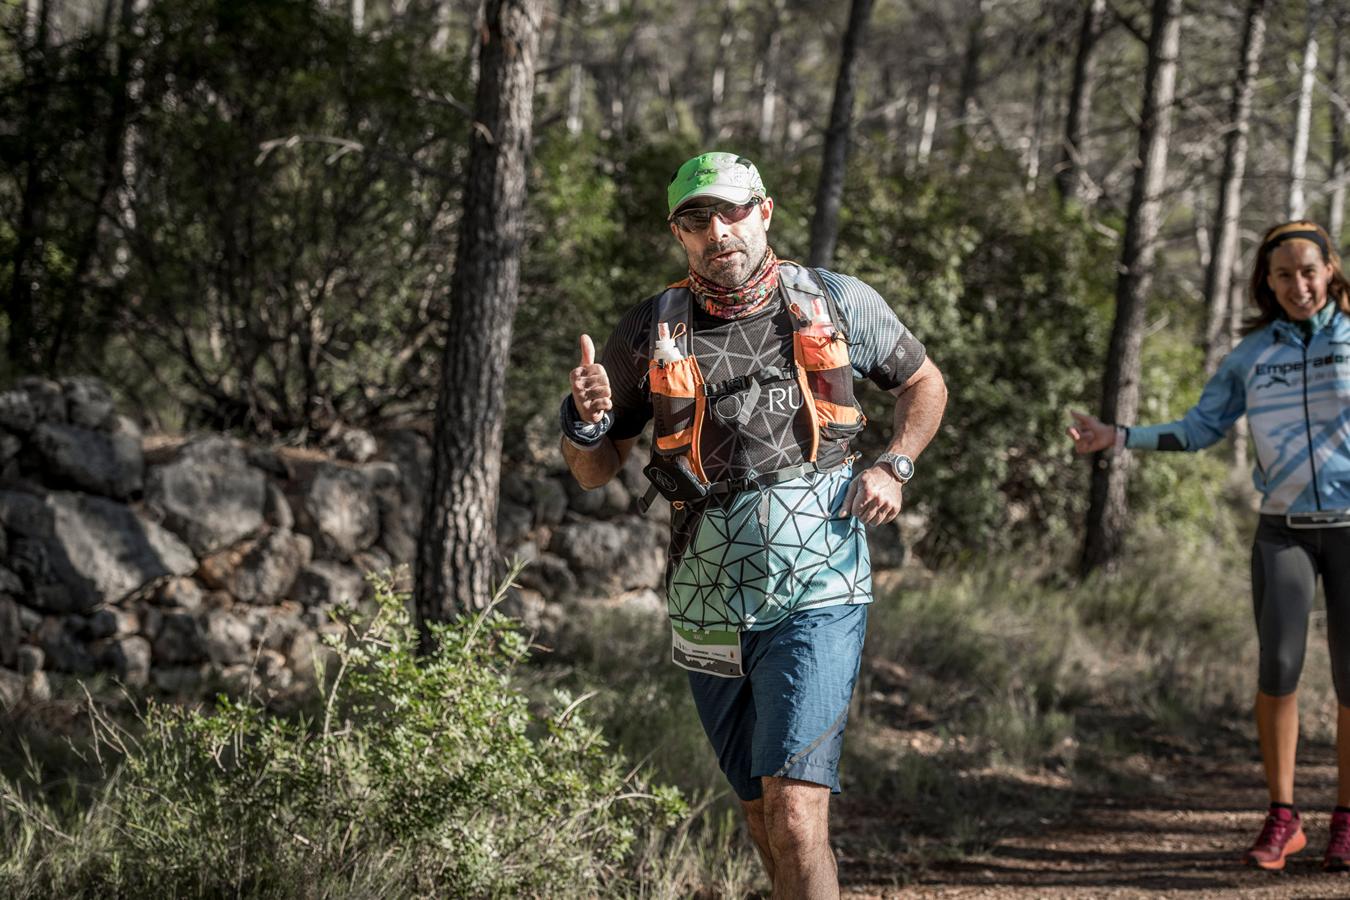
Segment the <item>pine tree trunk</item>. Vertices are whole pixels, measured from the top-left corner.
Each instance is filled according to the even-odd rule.
[[[936,69],[929,69],[925,105],[919,139],[914,152],[915,164],[920,169],[926,168],[930,156],[935,138],[941,87],[940,77]]]
[[[786,0],[772,0],[764,52],[759,67],[759,109],[758,140],[761,147],[767,149],[772,141],[776,125],[778,94],[778,83],[782,41],[781,32]]]
[[[727,67],[727,60],[731,50],[734,36],[734,22],[735,0],[724,0],[720,26],[713,64],[709,92],[705,108],[704,134],[705,142],[717,143],[721,126],[721,115],[725,94]]]
[[[841,205],[851,131],[855,88],[854,79],[858,51],[867,28],[874,0],[852,0],[849,19],[844,38],[835,90],[824,147],[822,167],[815,198],[814,213],[811,226],[808,265],[815,267],[828,267],[832,262],[837,239],[839,210]]]
[[[1092,108],[1092,97],[1096,74],[1096,53],[1106,9],[1105,0],[1088,0],[1084,9],[1074,67],[1074,72],[1062,151],[1056,174],[1057,187],[1064,202],[1080,200],[1083,194],[1084,145]]]
[[[1249,0],[1246,16],[1237,76],[1230,105],[1229,125],[1219,189],[1211,255],[1206,270],[1204,290],[1207,306],[1205,372],[1212,375],[1229,346],[1224,331],[1232,275],[1237,259],[1238,229],[1248,146],[1253,93],[1264,43],[1266,0]]]
[[[1145,93],[1140,125],[1138,151],[1139,165],[1131,194],[1116,291],[1116,311],[1103,381],[1101,419],[1108,422],[1131,423],[1136,419],[1139,401],[1142,345],[1147,299],[1153,275],[1172,122],[1181,21],[1181,0],[1153,0]],[[1084,574],[1100,567],[1112,568],[1118,559],[1128,512],[1126,496],[1130,454],[1126,452],[1113,456],[1102,453],[1094,455],[1088,518],[1081,565]]]
[[[1331,151],[1329,207],[1326,221],[1333,244],[1339,246],[1344,223],[1344,210],[1347,168],[1345,136],[1346,113],[1338,104],[1332,104],[1331,117]],[[1343,96],[1343,54],[1344,14],[1338,14],[1335,19],[1332,55],[1331,90],[1338,96]]]
[[[495,558],[495,521],[498,499],[506,369],[518,294],[520,259],[524,237],[527,163],[531,140],[534,76],[543,0],[488,0],[460,230],[451,285],[451,303],[436,412],[432,468],[415,572],[416,606],[421,626],[482,606],[490,599]]]
[[[1303,51],[1299,95],[1289,170],[1289,191],[1287,213],[1289,220],[1300,219],[1306,215],[1306,173],[1311,123],[1313,90],[1315,86],[1318,54],[1317,29],[1321,12],[1321,0],[1309,0],[1307,11],[1307,32]]]
[[[976,96],[979,88],[980,70],[984,47],[984,28],[986,8],[986,0],[975,0],[975,9],[970,21],[959,86],[957,143],[959,152],[964,154],[977,114]]]

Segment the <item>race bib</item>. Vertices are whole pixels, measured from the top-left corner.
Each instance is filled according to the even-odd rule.
[[[727,678],[743,677],[740,637],[739,632],[707,631],[697,631],[673,626],[672,639],[672,661],[678,666],[687,670]]]

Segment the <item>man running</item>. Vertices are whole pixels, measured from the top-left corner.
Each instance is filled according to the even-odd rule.
[[[580,360],[562,407],[563,453],[578,483],[591,490],[615,477],[648,421],[654,419],[653,454],[646,470],[654,488],[673,502],[666,582],[675,662],[688,670],[693,697],[720,766],[743,804],[748,826],[778,897],[838,897],[837,871],[828,838],[828,797],[839,790],[838,763],[872,595],[865,526],[891,522],[901,510],[903,485],[915,474],[914,462],[937,430],[946,401],[945,383],[921,345],[874,290],[855,278],[779,260],[766,242],[774,206],[753,163],[732,153],[699,154],[681,166],[668,185],[668,227],[688,258],[688,277],[637,305],[620,320],[597,362],[590,337],[580,337]],[[854,377],[866,377],[895,396],[893,436],[886,451],[855,477],[850,442],[866,424],[853,394]]]

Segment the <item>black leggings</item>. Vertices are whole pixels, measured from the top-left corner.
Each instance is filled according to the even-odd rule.
[[[1260,644],[1259,689],[1269,696],[1284,696],[1296,691],[1304,661],[1309,617],[1314,600],[1316,579],[1320,573],[1326,596],[1328,641],[1334,685],[1339,704],[1350,705],[1350,528],[1291,529],[1282,515],[1261,515],[1252,550],[1253,603]]]

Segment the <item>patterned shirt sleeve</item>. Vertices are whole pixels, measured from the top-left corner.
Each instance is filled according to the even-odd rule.
[[[926,355],[924,346],[899,320],[892,309],[873,288],[856,278],[819,269],[818,273],[825,289],[838,308],[848,334],[850,359],[857,377],[865,377],[883,389],[889,391],[904,384],[918,369]]]
[[[641,434],[653,414],[650,398],[643,384],[648,368],[647,350],[650,328],[650,318],[654,297],[636,306],[622,317],[600,353],[599,362],[604,365],[609,378],[612,395],[614,422],[608,434],[614,440],[633,438]]]

